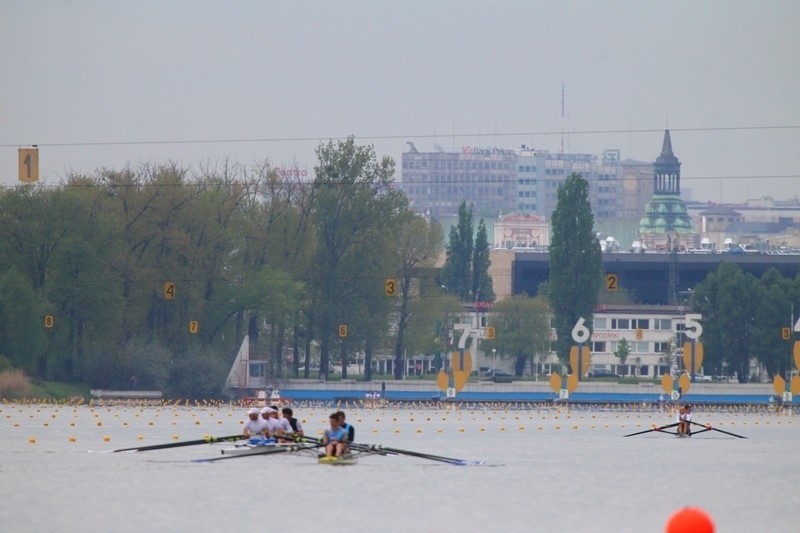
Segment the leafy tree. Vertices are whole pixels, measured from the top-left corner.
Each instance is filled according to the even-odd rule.
[[[414,306],[412,302],[422,300],[425,294],[433,294],[435,298],[425,298],[430,303],[442,292],[430,275],[425,276],[425,272],[431,272],[441,252],[442,232],[438,223],[431,222],[420,216],[411,214],[400,227],[396,246],[397,282],[397,331],[395,347],[395,378],[402,378],[403,357],[407,347],[406,333],[412,320],[416,319],[415,312],[428,317],[427,327],[423,320],[418,322],[419,332],[426,331],[432,335],[434,321],[422,306]],[[411,349],[412,353],[418,353]]]
[[[469,302],[473,301],[472,292],[472,271],[474,242],[473,238],[472,207],[468,208],[464,200],[459,207],[457,224],[450,228],[448,243],[446,249],[446,260],[441,272],[441,281],[449,293],[458,296],[461,301]]]
[[[207,347],[196,346],[191,348],[186,354],[176,359],[169,380],[168,392],[171,396],[181,398],[194,399],[215,398],[220,397],[225,383],[225,377],[228,370],[228,364],[223,362],[215,352]]]
[[[493,308],[489,320],[496,329],[496,338],[492,341],[485,341],[483,345],[484,351],[495,349],[499,357],[503,358],[510,357],[514,359],[515,375],[522,376],[529,359],[534,364],[536,355],[545,355],[549,352],[550,342],[550,311],[546,299],[540,295],[534,298],[524,295],[515,295],[496,304]]]
[[[357,146],[352,136],[345,141],[330,142],[317,148],[318,163],[315,170],[313,214],[318,236],[315,263],[318,272],[312,282],[312,303],[317,337],[320,343],[320,378],[327,379],[331,348],[338,323],[346,323],[353,308],[347,297],[356,284],[366,283],[367,279],[359,269],[359,260],[363,260],[370,229],[392,210],[386,206],[398,203],[403,194],[390,189],[395,164],[388,156],[378,161],[372,146]]]
[[[613,354],[619,359],[621,365],[625,365],[628,357],[629,357],[631,349],[630,348],[630,343],[624,338],[617,342],[617,348]]]
[[[409,303],[409,318],[405,336],[405,346],[409,354],[417,355],[422,354],[435,354],[440,355],[449,351],[449,336],[452,326],[451,318],[463,312],[463,307],[455,296],[443,292],[435,280],[420,278],[419,297],[411,299]]]
[[[751,339],[754,331],[756,318],[752,308],[752,303],[758,300],[759,282],[753,275],[744,273],[737,264],[723,262],[716,272],[709,274],[704,281],[695,288],[692,298],[692,308],[703,315],[703,322],[704,366],[719,371],[724,361],[737,371],[739,381],[743,383],[748,381],[752,346]]]
[[[484,222],[481,218],[478,225],[477,236],[474,232],[472,207],[467,208],[465,200],[459,207],[458,220],[457,224],[451,227],[446,252],[446,260],[441,272],[440,279],[449,293],[457,295],[462,302],[488,301],[494,301],[495,297],[492,287],[492,280],[488,274],[488,270],[490,265],[488,236]]]
[[[570,347],[573,342],[570,333],[580,317],[585,319],[587,327],[591,327],[593,311],[596,306],[602,278],[602,260],[600,247],[593,230],[593,217],[588,195],[588,182],[578,174],[572,174],[558,189],[558,201],[552,216],[552,236],[550,248],[550,275],[547,294],[554,317],[554,325],[557,333],[556,350],[561,361],[567,361]]]
[[[486,227],[482,218],[479,222],[474,247],[472,265],[472,278],[471,291],[474,296],[475,301],[492,302],[496,299],[493,291],[492,280],[488,274],[488,270],[491,264],[489,256],[490,249]]]
[[[37,375],[41,378],[48,377],[40,374],[42,361],[46,356],[48,345],[47,333],[43,325],[45,310],[37,297],[30,280],[14,268],[0,275],[0,345],[3,355],[10,363],[12,368],[23,369],[28,375]]]
[[[758,295],[754,307],[755,317],[754,328],[751,338],[751,351],[765,367],[771,379],[777,374],[785,377],[787,371],[793,368],[791,344],[781,338],[780,334],[782,327],[791,327],[792,303],[796,298],[796,292],[793,281],[785,279],[775,269],[770,269],[762,276],[756,289]]]

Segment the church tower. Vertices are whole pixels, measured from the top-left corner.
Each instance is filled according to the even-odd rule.
[[[665,130],[661,153],[656,160],[654,166],[654,194],[645,207],[644,217],[640,220],[639,235],[640,240],[647,249],[654,250],[670,251],[691,249],[698,247],[699,235],[693,229],[692,221],[680,196],[680,162],[673,152],[669,129]]]

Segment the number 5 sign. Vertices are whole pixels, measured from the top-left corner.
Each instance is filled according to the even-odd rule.
[[[685,316],[684,327],[685,333],[688,338],[694,340],[698,339],[702,335],[703,331],[702,325],[698,321],[703,318],[701,314],[686,314]]]

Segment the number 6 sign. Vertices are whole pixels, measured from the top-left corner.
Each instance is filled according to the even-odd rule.
[[[573,328],[571,334],[574,341],[579,344],[583,343],[589,340],[590,333],[589,329],[585,325],[585,319],[582,317],[580,317]]]

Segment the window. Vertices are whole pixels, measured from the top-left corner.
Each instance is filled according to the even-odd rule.
[[[655,343],[654,344],[654,351],[657,353],[662,353],[660,354],[666,353],[667,349],[668,351],[671,343],[667,342],[657,342]]]
[[[607,329],[607,318],[595,318],[594,321],[594,328],[595,330],[600,329]]]
[[[265,365],[262,363],[251,363],[247,366],[249,366],[248,373],[250,377],[265,377]]]
[[[615,329],[626,330],[630,329],[630,319],[611,319],[611,329]]]
[[[649,319],[632,319],[631,322],[631,329],[649,329]]]
[[[649,353],[649,343],[642,341],[636,341],[630,343],[631,353]]]
[[[671,331],[672,327],[672,323],[671,319],[653,319],[653,329]]]
[[[592,353],[602,353],[606,352],[606,342],[602,341],[603,342],[591,342],[591,349]]]

